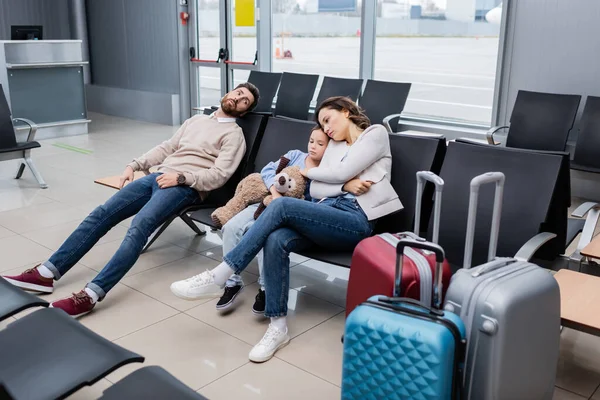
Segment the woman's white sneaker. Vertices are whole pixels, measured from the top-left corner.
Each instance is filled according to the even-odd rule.
[[[287,329],[282,331],[270,324],[265,334],[259,343],[253,347],[249,354],[250,361],[259,363],[267,361],[272,358],[276,351],[289,343],[290,339],[287,333]]]
[[[184,280],[175,282],[171,284],[170,289],[175,296],[186,300],[194,300],[209,297],[220,297],[222,294],[222,288],[215,284],[213,275],[208,269],[206,271],[200,274],[196,275]]]

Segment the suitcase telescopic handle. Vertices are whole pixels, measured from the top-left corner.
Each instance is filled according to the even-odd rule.
[[[435,253],[436,257],[436,262],[443,263],[445,256],[444,250],[438,245],[433,243],[410,239],[401,239],[398,243],[396,247],[397,254],[402,257],[404,250],[405,246],[406,247],[425,250]]]
[[[408,238],[413,239],[419,241],[425,241],[427,240],[423,238],[412,232],[407,231],[397,234],[398,240],[400,240],[403,238]]]
[[[490,172],[477,176],[471,180],[467,227],[463,265],[463,268],[467,269],[471,267],[476,223],[476,219],[479,191],[480,187],[485,184],[495,183],[495,194],[488,254],[488,261],[494,260],[496,254],[500,224],[500,220],[502,207],[503,191],[505,180],[505,175],[500,172]]]
[[[417,308],[424,310],[428,313],[437,316],[444,316],[444,311],[430,307],[414,299],[402,297],[391,297],[381,296],[376,300],[390,306],[388,307],[397,310],[405,310],[395,304],[402,303],[409,304]],[[372,304],[372,302],[366,301],[368,302]]]
[[[394,297],[399,297],[400,291],[400,285],[402,273],[404,257],[404,248],[408,247],[430,251],[436,255],[436,267],[434,279],[433,298],[433,307],[437,308],[441,308],[442,290],[442,267],[445,257],[444,250],[439,245],[432,243],[409,239],[401,239],[396,246],[397,255],[396,262],[394,290]]]
[[[475,271],[471,273],[471,277],[478,277],[485,274],[514,263],[519,261],[512,258],[505,259],[497,259],[492,263],[487,263],[486,265],[476,269]]]
[[[432,240],[434,243],[438,243],[439,235],[439,230],[441,210],[442,194],[444,186],[444,180],[431,171],[420,171],[416,173],[417,179],[417,189],[415,211],[415,219],[414,232],[416,235],[420,235],[421,212],[422,198],[425,182],[428,181],[435,185],[434,215],[433,224],[433,233]]]

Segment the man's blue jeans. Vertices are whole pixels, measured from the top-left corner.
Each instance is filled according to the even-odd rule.
[[[154,173],[129,183],[102,205],[93,210],[44,265],[52,271],[57,281],[66,273],[115,225],[131,216],[136,215],[120,247],[105,267],[87,287],[96,292],[101,300],[130,269],[138,259],[150,235],[170,216],[186,207],[201,201],[198,192],[188,186],[178,186],[160,189],[155,179],[161,174]]]
[[[350,251],[363,239],[370,236],[373,231],[373,223],[369,222],[365,214],[354,199],[340,197],[331,199],[326,199],[319,204],[283,196],[273,201],[245,234],[236,247],[225,255],[223,259],[237,274],[242,272],[262,248],[264,254],[263,271],[266,293],[265,317],[287,316],[287,308],[289,288],[289,253],[301,251],[315,245],[331,250]]]

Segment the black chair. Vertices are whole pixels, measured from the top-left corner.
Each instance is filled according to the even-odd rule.
[[[292,120],[284,118],[269,118],[268,122],[261,141],[254,158],[248,165],[247,173],[256,172],[260,172],[265,165],[272,161],[277,160],[284,154],[290,150],[295,149],[306,151],[312,128],[316,125],[314,122],[303,120]]]
[[[0,321],[12,316],[28,308],[40,306],[43,307],[48,307],[49,303],[11,284],[1,277],[0,278]]]
[[[580,122],[579,133],[575,147],[574,158],[570,165],[571,169],[591,173],[600,173],[600,97],[588,96]],[[583,204],[574,211],[572,215],[580,218],[569,218],[568,233],[567,239],[569,244],[579,233],[583,233],[578,243],[577,250],[570,256],[571,260],[578,261],[580,264],[583,258],[579,252],[592,240],[600,214],[598,211],[599,205],[594,202],[588,202]],[[587,219],[578,219],[585,217],[587,213]]]
[[[439,175],[446,153],[446,139],[442,137],[434,137],[400,134],[390,134],[390,142],[393,158],[391,182],[404,206],[402,211],[385,217],[378,221],[376,228],[376,233],[391,232],[412,231],[414,227],[414,222],[416,206],[416,172],[421,171],[431,171]],[[421,208],[422,212],[420,232],[428,231],[429,217],[433,207],[434,186],[429,183],[425,186]]]
[[[63,399],[86,385],[92,385],[113,371],[129,363],[144,361],[144,357],[127,350],[96,334],[59,309],[45,308],[34,312],[12,323],[0,333],[0,381],[10,395],[16,399]]]
[[[307,121],[283,118],[271,117],[268,121],[256,153],[255,157],[248,160],[246,172],[244,176],[250,173],[256,172],[260,172],[265,165],[272,161],[274,161],[290,150],[295,149],[306,149],[314,123]],[[193,212],[190,216],[193,220],[213,228],[216,228],[210,217],[212,213],[219,205],[201,209]],[[226,200],[226,201],[233,197],[233,193]]]
[[[556,236],[556,232],[542,233],[537,236],[546,227],[553,197],[563,162],[563,158],[559,155],[523,150],[456,142],[450,142],[440,174],[445,183],[441,214],[439,243],[444,249],[449,262],[455,267],[462,266],[465,241],[470,182],[473,177],[488,172],[502,172],[506,176],[497,256],[513,256],[517,255],[529,260],[544,243]],[[494,190],[491,186],[481,188],[479,196],[479,204],[473,256],[473,265],[479,265],[487,260]]]
[[[580,122],[579,133],[575,147],[574,157],[571,163],[571,169],[573,169],[587,172],[600,173],[600,97],[588,96]]]
[[[581,98],[581,95],[569,95],[535,92],[519,90],[510,119],[510,126],[493,127],[487,133],[488,144],[499,144],[494,139],[494,133],[505,128],[509,128],[506,140],[505,147],[553,151],[564,151],[569,133],[573,126]]]
[[[247,81],[253,84],[259,89],[260,97],[258,104],[252,112],[263,113],[271,113],[272,110],[273,100],[276,94],[282,77],[282,73],[265,72],[252,70]]]
[[[306,119],[309,112],[310,104],[314,95],[319,76],[284,72],[281,79],[274,112],[274,115],[303,120]]]
[[[555,188],[552,196],[547,218],[541,228],[541,231],[552,232],[556,234],[557,238],[545,244],[536,252],[535,256],[537,259],[550,260],[554,260],[558,254],[563,254],[566,249],[583,228],[586,221],[578,218],[568,218],[568,210],[571,205],[570,168],[570,153],[563,151],[555,151],[533,150],[513,148],[514,151],[520,151],[529,154],[533,153],[554,155],[561,158],[561,162],[560,169]],[[482,146],[492,146],[480,141],[473,141],[469,139],[457,139],[456,142],[465,143]],[[585,213],[582,209],[578,209],[572,215],[582,217]],[[582,215],[577,215],[582,212]]]
[[[369,79],[358,102],[360,107],[364,109],[372,124],[384,124],[390,133],[398,131],[398,121],[405,106],[411,87],[411,83],[389,82],[374,80]]]
[[[11,395],[1,382],[0,383],[0,399],[5,400],[10,400],[14,399],[14,396]]]
[[[203,235],[207,233],[194,223],[193,219],[189,217],[189,213],[205,208],[215,208],[226,203],[232,197],[238,183],[245,174],[248,161],[253,159],[260,143],[269,116],[251,113],[237,119],[237,123],[242,129],[245,138],[246,146],[246,151],[242,160],[236,171],[223,187],[210,192],[208,196],[203,203],[185,208],[168,218],[154,234],[149,239],[142,252],[146,251],[177,217],[181,218],[197,235]],[[211,114],[205,108],[204,114]]]
[[[578,219],[568,218],[569,208],[571,205],[571,197],[570,154],[567,152],[553,152],[537,151],[540,153],[551,154],[561,158],[561,163],[559,173],[554,192],[552,196],[550,206],[546,220],[542,225],[541,230],[547,232],[552,232],[557,235],[556,240],[553,240],[543,246],[535,255],[537,259],[554,260],[558,254],[564,254],[565,250],[573,240],[577,234],[573,234],[573,231],[581,229],[582,225]]]
[[[336,96],[347,96],[356,102],[362,88],[363,83],[363,79],[356,79],[340,78],[325,76],[322,83],[316,102],[317,106],[323,101],[328,98]]]
[[[393,161],[392,166],[391,182],[403,204],[404,208],[400,212],[384,217],[377,222],[376,233],[387,232],[413,231],[414,221],[416,193],[416,172],[429,169],[438,175],[442,164],[446,150],[446,143],[444,138],[436,138],[399,134],[390,134],[390,143]],[[350,268],[352,252],[334,252],[319,248],[313,248],[299,253],[303,256],[336,265]],[[421,230],[426,230],[433,204],[433,185],[427,184],[423,195],[422,208]]]
[[[6,161],[16,159],[22,159],[16,175],[16,179],[21,178],[26,166],[30,169],[37,181],[40,187],[44,189],[48,187],[35,165],[31,157],[31,149],[42,147],[35,139],[35,137],[38,127],[35,123],[28,119],[22,118],[11,118],[11,112],[1,84],[0,85],[0,161]],[[15,134],[15,127],[13,124],[19,122],[29,126],[29,132],[25,142],[17,142]]]
[[[571,205],[570,164],[570,153],[563,151],[554,151],[532,150],[513,148],[512,151],[519,151],[528,154],[534,153],[552,155],[560,158],[560,163],[559,172],[551,199],[546,219],[541,225],[540,232],[551,232],[556,235],[556,238],[546,243],[537,250],[534,256],[537,259],[553,261],[559,255],[564,253],[566,249],[583,226],[584,221],[573,218],[568,218],[568,210]]]
[[[159,366],[148,366],[137,370],[116,383],[104,391],[101,400],[120,400],[124,399],[131,400],[162,399],[193,400],[206,400],[206,398],[197,393]]]

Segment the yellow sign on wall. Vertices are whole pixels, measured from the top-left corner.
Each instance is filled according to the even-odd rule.
[[[239,27],[248,26],[255,26],[255,0],[235,0],[235,25]]]

